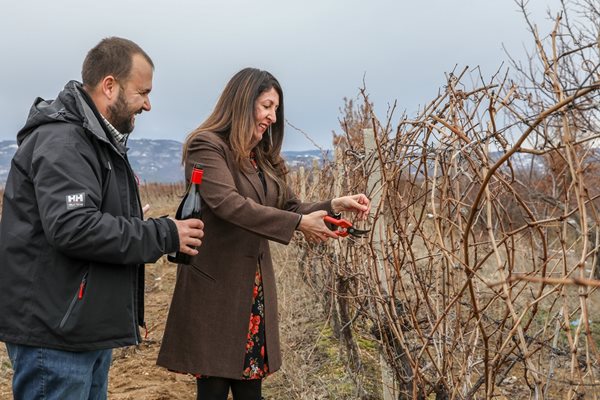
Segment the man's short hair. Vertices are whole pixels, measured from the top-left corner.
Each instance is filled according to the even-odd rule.
[[[88,53],[83,63],[82,70],[82,81],[85,87],[94,88],[104,77],[111,75],[118,81],[126,81],[130,73],[132,66],[132,59],[135,54],[139,54],[143,56],[150,65],[154,68],[152,60],[140,46],[130,40],[118,37],[109,37],[102,40],[93,48]]]

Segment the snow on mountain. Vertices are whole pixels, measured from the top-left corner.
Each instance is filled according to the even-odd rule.
[[[128,141],[129,148],[128,157],[134,171],[142,183],[170,183],[184,180],[184,174],[181,159],[182,143],[174,140],[132,139]],[[324,156],[320,150],[307,150],[305,151],[283,151],[282,155],[291,169],[301,166],[312,168],[314,160],[321,161]],[[12,158],[17,148],[16,141],[0,141],[0,187],[4,186],[7,178]],[[518,170],[525,171],[531,169],[542,172],[546,167],[542,158],[533,156],[528,153],[515,153],[510,160],[512,166]],[[502,155],[499,153],[491,153],[492,160],[496,160]],[[332,152],[328,151],[325,157],[331,160]]]
[[[168,183],[181,181],[185,178],[181,162],[182,143],[174,140],[132,139],[128,141],[128,158],[133,169],[142,183]],[[306,151],[284,151],[282,155],[292,169],[302,165],[306,167],[312,166],[313,161],[322,159],[322,153],[317,150],[308,150]],[[12,158],[17,148],[16,141],[0,141],[0,187],[4,186],[7,178]]]
[[[163,183],[180,181],[184,179],[183,167],[181,165],[181,143],[173,140],[163,140],[133,139],[128,142],[129,149],[128,154],[131,165],[141,182],[158,182]],[[17,145],[15,141],[0,141],[0,187],[5,185],[8,174],[12,157],[17,149]]]

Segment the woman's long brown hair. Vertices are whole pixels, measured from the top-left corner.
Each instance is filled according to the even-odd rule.
[[[183,147],[183,162],[187,159],[188,152],[190,145],[197,136],[205,132],[214,132],[226,138],[240,168],[247,168],[251,164],[242,162],[248,159],[251,150],[254,150],[256,162],[259,168],[276,182],[278,189],[278,207],[282,207],[287,191],[286,177],[288,172],[280,153],[283,140],[284,128],[284,108],[283,93],[280,85],[276,78],[269,72],[253,68],[245,68],[234,75],[226,85],[213,111],[203,123],[188,135]],[[276,90],[279,96],[279,106],[276,112],[276,121],[264,135],[262,139],[254,149],[249,149],[256,124],[255,119],[255,102],[262,93],[273,88]]]

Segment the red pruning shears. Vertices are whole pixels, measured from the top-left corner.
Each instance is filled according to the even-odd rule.
[[[325,216],[324,219],[325,222],[338,226],[339,228],[335,230],[336,234],[341,237],[345,237],[349,235],[349,234],[356,237],[365,237],[371,229],[365,230],[361,230],[354,228],[352,223],[344,219],[337,219],[333,217],[329,216]]]

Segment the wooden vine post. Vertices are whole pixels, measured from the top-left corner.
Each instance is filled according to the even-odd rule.
[[[382,292],[387,293],[389,288],[382,247],[385,242],[385,231],[386,227],[384,218],[382,212],[383,203],[382,194],[382,182],[381,166],[379,158],[373,129],[364,129],[363,131],[365,150],[365,160],[369,160],[373,164],[371,168],[367,168],[370,172],[367,178],[367,195],[371,196],[371,214],[379,213],[372,228],[372,239],[373,247],[376,252],[376,256],[372,260],[374,263],[373,268],[376,268],[380,283]],[[383,391],[383,400],[398,400],[398,386],[394,376],[393,370],[386,360],[383,351],[380,354],[380,361]],[[382,314],[384,314],[384,310],[377,310]]]

